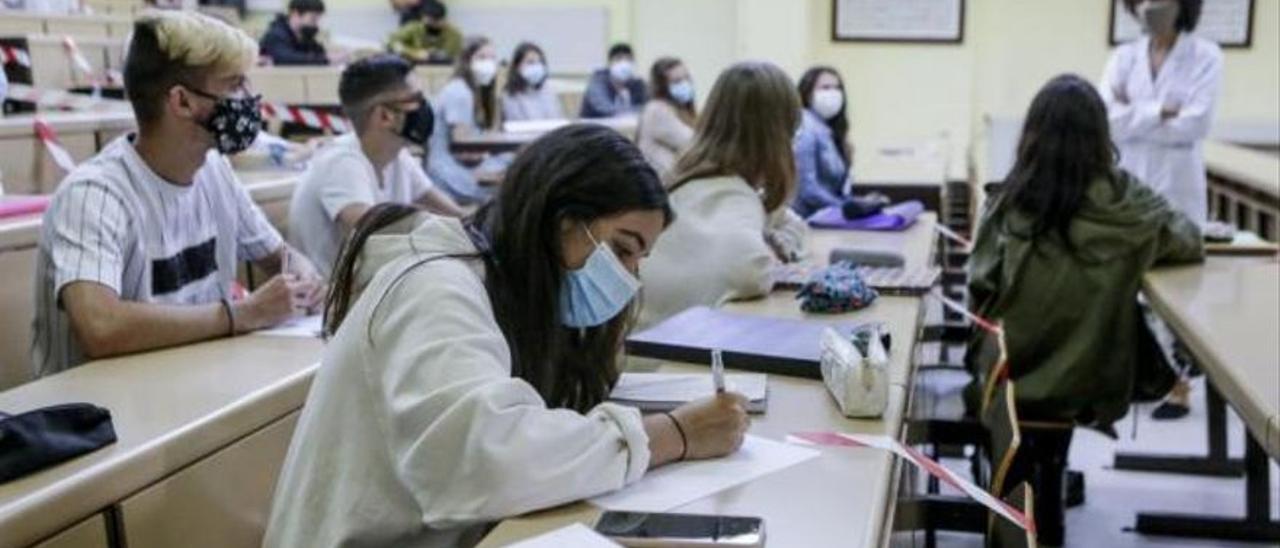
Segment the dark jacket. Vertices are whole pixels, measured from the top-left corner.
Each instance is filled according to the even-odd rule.
[[[971,309],[977,314],[1004,323],[1010,376],[1017,384],[1018,409],[1024,419],[1073,421],[1107,431],[1112,423],[1122,417],[1135,394],[1150,392],[1154,376],[1168,376],[1168,367],[1159,368],[1136,300],[1143,274],[1157,263],[1198,261],[1204,256],[1200,228],[1150,188],[1121,171],[1112,178],[1101,178],[1090,184],[1084,202],[1068,230],[1076,251],[1068,250],[1054,229],[1033,242],[1027,236],[1034,220],[1008,200],[996,197],[979,227],[969,264]],[[970,367],[984,380],[994,360],[980,349],[991,348],[986,331],[976,330],[968,352]],[[972,409],[977,399],[971,389],[968,397]]]
[[[580,114],[581,118],[605,118],[628,114],[638,113],[648,99],[647,88],[645,82],[637,77],[626,82],[625,87],[630,95],[629,101],[624,104],[619,99],[620,91],[614,87],[608,68],[597,69],[592,75],[584,94]]]
[[[324,46],[314,39],[304,41],[297,36],[288,25],[287,15],[279,14],[271,23],[260,41],[260,54],[271,58],[275,65],[327,65],[329,61]]]

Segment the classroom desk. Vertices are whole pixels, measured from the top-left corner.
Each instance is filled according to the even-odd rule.
[[[451,149],[455,152],[463,151],[474,152],[505,152],[514,151],[557,128],[574,123],[582,123],[602,125],[617,131],[630,139],[634,139],[638,125],[638,117],[618,117],[612,118],[559,120],[551,120],[534,123],[523,123],[520,127],[530,127],[531,129],[506,130],[502,131],[484,131],[451,140]]]
[[[924,203],[926,210],[941,212],[945,184],[950,173],[949,164],[949,153],[942,141],[924,141],[920,142],[890,142],[861,144],[855,148],[852,177],[854,192],[860,194],[873,191],[884,193],[894,201],[918,200]]]
[[[110,409],[118,439],[117,443],[21,479],[0,485],[0,526],[6,546],[25,546],[54,535],[84,519],[106,512],[122,522],[126,538],[154,537],[158,519],[155,501],[164,499],[173,482],[190,483],[185,468],[201,471],[203,462],[281,421],[290,421],[304,401],[322,348],[319,339],[245,336],[97,361],[0,393],[0,409],[13,413],[66,402],[89,402]],[[261,525],[292,428],[288,422],[286,432],[258,458],[249,458],[241,470],[223,470],[211,479],[220,486],[199,495],[207,497],[225,497],[217,511],[239,513],[245,529]],[[225,545],[236,545],[242,530],[209,531],[192,524],[210,516],[182,515],[174,511],[166,519],[189,526],[187,542],[208,544],[217,538],[225,539]],[[190,509],[216,506],[216,500],[196,501],[173,501]],[[268,472],[270,484],[256,485]]]
[[[1265,240],[1277,241],[1277,224],[1280,220],[1280,157],[1228,143],[1208,141],[1204,144],[1204,154],[1208,178],[1209,218],[1229,223],[1243,230],[1255,231]]]
[[[133,22],[131,17],[126,15],[83,14],[54,14],[38,13],[10,10],[0,11],[0,36],[18,36],[30,34],[69,35],[78,39],[84,37],[95,37],[100,38],[113,37],[122,42],[132,30]]]
[[[706,513],[760,516],[765,520],[767,546],[880,546],[888,544],[898,486],[898,463],[889,453],[873,449],[822,448],[820,457],[677,507],[672,512]],[[914,347],[922,312],[920,297],[884,297],[863,311],[833,316],[806,315],[799,311],[793,292],[779,291],[762,300],[731,303],[725,307],[738,312],[831,321],[879,321],[885,323],[894,339],[890,368],[891,382],[889,404],[883,417],[873,420],[851,420],[842,416],[821,381],[770,374],[769,411],[753,419],[750,434],[780,441],[795,431],[827,430],[902,437],[904,420],[909,416]],[[930,261],[936,218],[930,214],[907,233],[813,231],[810,241],[817,259],[825,263],[825,250],[842,245],[882,245],[903,249],[910,267]],[[576,522],[592,525],[602,511],[586,502],[579,503],[505,520],[479,546],[495,547],[540,534]],[[706,372],[706,366],[663,362],[655,366],[661,372]]]
[[[38,115],[28,113],[0,117],[0,178],[8,194],[51,194],[65,174],[51,159],[44,144],[36,136],[33,123]],[[62,112],[40,112],[38,116],[50,125],[64,149],[78,162],[87,160],[117,136],[136,127],[132,112],[125,104],[121,107],[98,111]]]
[[[1280,461],[1280,346],[1275,332],[1280,323],[1280,264],[1274,259],[1211,257],[1202,265],[1167,268],[1153,271],[1144,276],[1143,289],[1154,311],[1165,321],[1187,347],[1206,375],[1210,412],[1210,456],[1203,461],[1225,468],[1235,467],[1225,459],[1225,427],[1215,426],[1215,397],[1219,393],[1245,422],[1246,518],[1139,513],[1135,529],[1141,533],[1246,540],[1280,541],[1280,523],[1270,520],[1271,492],[1267,455]],[[1160,457],[1145,457],[1150,461],[1158,461]],[[1215,444],[1215,428],[1219,437]]]

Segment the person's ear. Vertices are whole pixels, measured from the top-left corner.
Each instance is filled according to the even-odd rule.
[[[197,119],[200,115],[200,109],[196,103],[196,96],[184,87],[180,85],[172,85],[164,96],[164,102],[169,113],[176,117],[186,119]]]

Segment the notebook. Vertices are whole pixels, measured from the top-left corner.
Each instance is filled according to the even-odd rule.
[[[711,349],[722,349],[724,363],[727,368],[817,379],[821,379],[820,362],[822,331],[829,326],[846,335],[850,335],[858,325],[853,323],[832,323],[809,320],[798,320],[733,313],[701,306],[689,309],[645,330],[632,334],[626,341],[627,352],[635,356],[690,363],[710,364]]]
[[[714,386],[710,373],[622,373],[609,398],[613,402],[637,408],[645,412],[659,412],[670,411],[683,404],[714,394]],[[745,395],[749,401],[746,410],[751,413],[763,413],[767,406],[767,376],[759,373],[737,373],[725,375],[726,390]]]

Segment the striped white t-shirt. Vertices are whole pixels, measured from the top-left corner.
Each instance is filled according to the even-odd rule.
[[[32,361],[35,373],[42,377],[86,362],[61,303],[60,292],[68,284],[79,281],[97,282],[111,289],[126,301],[189,305],[209,303],[229,297],[239,260],[258,260],[278,250],[283,241],[240,184],[226,158],[211,150],[189,186],[174,185],[155,174],[136,152],[130,135],[116,139],[96,156],[81,165],[62,182],[43,218],[36,272],[36,316],[33,327]]]

